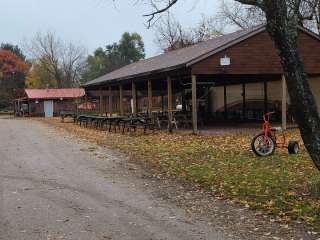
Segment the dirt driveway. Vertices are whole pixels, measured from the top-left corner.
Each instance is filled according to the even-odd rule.
[[[183,240],[200,239],[230,239],[213,228],[203,221],[192,219],[178,208],[163,201],[153,197],[143,189],[143,182],[120,169],[119,164],[123,160],[108,149],[103,149],[80,140],[75,140],[57,133],[54,128],[35,121],[7,119],[1,118],[0,123],[0,229],[0,239],[11,240],[62,239],[86,240],[103,239],[133,239],[138,240],[165,239],[172,240],[179,239]]]

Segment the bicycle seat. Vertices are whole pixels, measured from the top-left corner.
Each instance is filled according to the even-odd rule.
[[[282,127],[273,127],[270,129],[274,131],[278,131],[282,132],[283,131]]]

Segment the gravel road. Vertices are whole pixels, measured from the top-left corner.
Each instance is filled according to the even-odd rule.
[[[11,240],[64,239],[84,240],[107,239],[163,240],[230,239],[224,234],[220,233],[203,221],[193,219],[182,210],[173,205],[144,192],[142,180],[128,174],[124,174],[118,163],[124,160],[120,156],[105,148],[100,148],[83,140],[76,140],[58,133],[54,128],[40,122],[27,120],[8,119],[1,117],[0,123],[0,239]]]

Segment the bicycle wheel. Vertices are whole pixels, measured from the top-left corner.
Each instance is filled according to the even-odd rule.
[[[265,136],[265,135],[266,134],[263,133],[259,134],[252,139],[251,146],[253,152],[258,156],[259,156],[263,157],[272,155],[274,153],[276,145],[273,139],[269,136]]]

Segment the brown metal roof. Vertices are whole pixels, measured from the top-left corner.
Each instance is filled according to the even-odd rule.
[[[264,24],[256,27],[238,31],[205,41],[189,47],[169,52],[147,59],[136,62],[123,67],[98,78],[88,82],[83,86],[89,86],[98,85],[106,82],[123,80],[133,78],[133,77],[144,76],[159,72],[164,72],[180,68],[187,67],[202,60],[207,57],[225,49],[244,40],[265,30]]]

